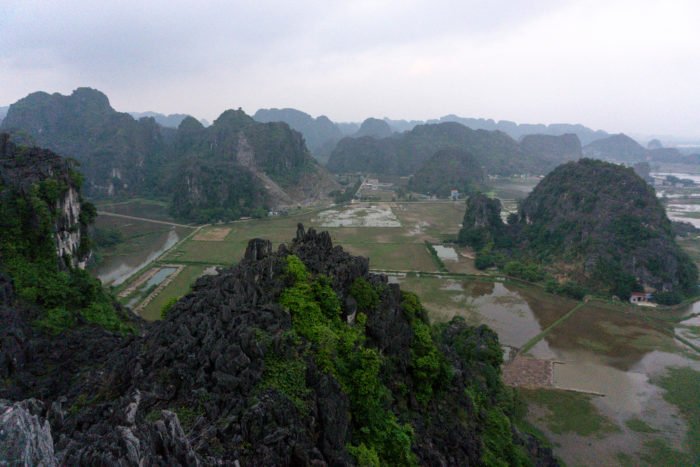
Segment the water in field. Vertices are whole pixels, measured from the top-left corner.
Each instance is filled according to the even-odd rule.
[[[103,282],[103,284],[116,286],[122,283],[133,274],[140,270],[173,246],[191,230],[187,228],[109,216],[98,216],[95,225],[99,228],[118,230],[122,235],[123,241],[111,247],[95,252],[100,261],[90,267],[91,272]]]
[[[626,422],[632,419],[641,420],[656,431],[653,435],[673,449],[683,449],[687,425],[675,407],[664,399],[664,390],[658,386],[658,380],[672,367],[691,367],[700,371],[700,354],[678,340],[678,335],[700,346],[700,302],[669,313],[681,320],[653,319],[639,315],[644,311],[630,306],[590,303],[580,308],[564,321],[556,322],[575,306],[576,302],[549,295],[539,290],[492,282],[465,281],[445,278],[425,277],[400,277],[401,288],[417,292],[433,321],[446,321],[455,316],[462,316],[471,324],[486,324],[498,333],[500,342],[507,350],[520,348],[531,339],[550,327],[549,332],[527,353],[532,357],[554,361],[553,380],[555,387],[590,394],[593,407],[616,427],[614,432],[604,435],[579,436],[573,433],[549,433],[556,446],[555,453],[571,465],[617,464],[616,452],[624,452],[636,456],[645,449],[644,444],[652,435],[639,433],[627,427]]]
[[[458,261],[458,257],[457,253],[454,248],[450,247],[446,247],[441,245],[433,245],[433,249],[434,248],[439,258],[444,261]]]

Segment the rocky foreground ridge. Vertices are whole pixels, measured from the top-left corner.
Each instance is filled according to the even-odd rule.
[[[14,294],[7,276],[0,277],[0,311],[3,323],[13,323],[0,329],[0,357],[24,356],[4,367],[0,388],[0,459],[37,465],[177,465],[305,465],[397,464],[466,465],[501,462],[513,465],[555,465],[551,452],[514,427],[515,401],[500,380],[501,350],[494,332],[484,326],[473,328],[458,320],[431,328],[418,300],[381,276],[368,273],[368,259],[349,255],[324,232],[306,231],[300,224],[295,240],[274,252],[269,240],[251,239],[241,263],[214,276],[199,279],[193,289],[174,306],[162,322],[134,325],[138,335],[109,332],[97,326],[81,326],[52,337],[31,326],[31,315]]]

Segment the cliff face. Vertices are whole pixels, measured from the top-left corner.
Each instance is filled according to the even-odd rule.
[[[33,198],[40,197],[48,201],[49,212],[47,218],[41,219],[42,212],[36,208],[31,215],[31,223],[38,226],[48,221],[55,246],[56,254],[60,266],[79,267],[83,269],[90,253],[83,241],[87,226],[85,216],[81,217],[82,207],[82,200],[79,193],[81,177],[70,163],[53,153],[39,148],[18,147],[9,140],[9,135],[0,133],[0,188],[4,202],[10,203],[12,198],[19,196],[32,202]]]
[[[329,192],[337,189],[337,183],[309,154],[301,134],[292,130],[285,123],[258,123],[241,111],[228,110],[217,119],[212,126],[205,128],[193,119],[185,119],[179,127],[172,149],[175,161],[171,170],[172,178],[168,184],[173,194],[173,213],[178,217],[190,220],[206,221],[235,218],[258,213],[262,215],[270,208],[287,207],[326,200]]]
[[[487,180],[485,174],[481,167],[472,155],[466,151],[457,149],[445,149],[437,152],[427,161],[421,167],[412,178],[409,184],[409,189],[417,192],[433,194],[443,198],[450,196],[451,190],[456,189],[463,195],[475,191]]]
[[[0,387],[0,397],[19,399],[38,393],[14,382],[34,379],[40,395],[37,425],[49,420],[56,462],[65,465],[234,465],[349,465],[357,463],[464,465],[491,463],[555,465],[551,453],[511,425],[512,401],[498,377],[502,353],[495,334],[486,327],[472,328],[459,320],[431,329],[417,298],[388,283],[386,277],[368,274],[369,262],[332,245],[328,233],[305,232],[300,225],[295,240],[273,252],[270,241],[252,240],[238,266],[204,278],[168,312],[166,320],[148,325],[143,336],[107,339],[87,363],[81,360],[85,354],[79,349],[63,365],[47,366],[43,353],[14,371],[9,387]],[[56,344],[60,350],[71,336],[58,336]],[[62,384],[50,385],[46,382],[61,375]],[[44,374],[32,370],[43,365]]]
[[[65,157],[73,157],[81,163],[80,170],[85,176],[87,193],[94,196],[108,196],[135,193],[148,188],[148,172],[163,145],[159,127],[152,118],[136,121],[129,114],[116,112],[110,105],[106,96],[97,90],[86,88],[78,88],[69,96],[39,92],[31,94],[12,105],[1,125],[5,131],[16,132],[29,136],[32,143],[49,149]]]

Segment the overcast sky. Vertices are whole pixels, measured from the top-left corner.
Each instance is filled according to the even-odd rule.
[[[91,86],[106,93],[116,110],[188,113],[212,120],[227,108],[242,108],[252,115],[258,108],[294,107],[315,115],[325,114],[335,121],[359,121],[369,116],[414,119],[435,118],[449,113],[530,123],[576,122],[613,132],[700,137],[700,1],[654,0],[457,0],[399,0],[192,1],[0,0],[0,105],[7,105],[33,91],[69,93],[78,86]]]

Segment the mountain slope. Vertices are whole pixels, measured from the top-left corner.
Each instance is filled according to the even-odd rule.
[[[97,90],[86,88],[78,88],[69,96],[39,92],[31,94],[11,105],[1,127],[8,132],[19,132],[30,137],[32,142],[66,157],[73,157],[81,163],[80,170],[86,177],[86,192],[91,195],[133,194],[147,190],[152,184],[148,175],[158,163],[158,157],[162,149],[162,139],[159,128],[154,119],[149,118],[136,121],[129,114],[116,112],[110,105],[106,96]]]
[[[126,326],[108,296],[102,289],[100,283],[83,269],[90,254],[90,241],[87,235],[87,228],[96,215],[96,209],[89,203],[83,202],[80,191],[82,177],[75,170],[74,165],[50,151],[34,147],[18,146],[9,140],[9,135],[0,133],[0,258],[0,274],[7,274],[24,306],[37,307],[31,310],[33,325],[49,332],[58,332],[84,323],[95,323],[112,330],[125,330]],[[22,357],[0,352],[0,378],[4,367],[11,366]],[[11,320],[2,319],[4,330],[7,325],[11,331],[14,324]]]
[[[442,198],[448,197],[453,189],[459,190],[460,194],[470,193],[481,187],[486,180],[485,173],[475,159],[468,152],[458,149],[445,149],[437,152],[427,161],[421,167],[411,179],[409,185],[411,191],[435,195]]]
[[[329,154],[333,147],[343,136],[341,130],[329,119],[325,116],[321,116],[314,118],[307,114],[298,110],[286,108],[288,109],[259,109],[253,117],[256,121],[264,123],[279,122],[287,123],[291,128],[302,133],[309,149],[314,157],[323,162],[327,160]]]
[[[177,128],[188,115],[186,114],[170,114],[166,115],[158,112],[146,111],[148,112],[128,112],[132,117],[138,120],[142,118],[152,118],[161,126],[169,128]],[[208,126],[209,124],[205,119],[199,120],[203,125]]]
[[[284,123],[258,123],[242,111],[227,110],[207,129],[191,118],[183,120],[175,137],[171,153],[174,161],[169,171],[173,175],[168,183],[173,195],[172,211],[175,216],[183,219],[199,221],[228,220],[251,215],[264,215],[268,209],[275,207],[288,207],[326,200],[329,193],[339,188],[336,182],[310,155],[300,133],[292,130]]]

